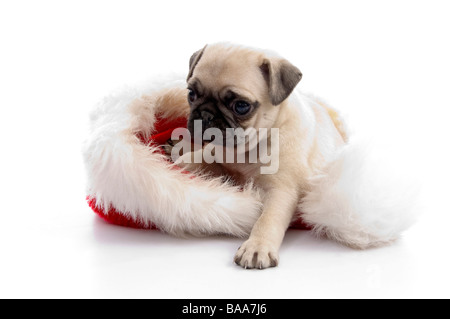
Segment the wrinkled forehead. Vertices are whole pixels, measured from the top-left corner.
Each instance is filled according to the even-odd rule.
[[[221,91],[226,88],[244,92],[259,97],[268,89],[259,66],[262,60],[259,54],[247,51],[237,51],[219,50],[207,47],[201,58],[195,68],[192,76],[187,84],[201,83],[202,88],[208,91]]]

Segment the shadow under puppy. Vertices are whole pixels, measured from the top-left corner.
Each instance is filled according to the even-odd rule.
[[[264,191],[263,211],[253,227],[249,237],[238,250],[234,259],[235,263],[245,268],[264,268],[277,266],[279,259],[278,252],[286,231],[293,218],[300,201],[310,188],[309,179],[319,172],[333,157],[338,149],[344,146],[347,139],[343,124],[335,111],[316,99],[302,94],[295,89],[302,76],[300,70],[286,60],[271,53],[241,46],[226,44],[215,44],[206,46],[192,55],[187,79],[190,110],[188,128],[192,136],[200,133],[194,129],[197,120],[201,123],[201,135],[211,128],[219,129],[223,134],[223,144],[227,144],[228,128],[245,130],[251,129],[268,129],[265,141],[272,161],[277,161],[276,171],[266,174],[261,173],[268,162],[257,155],[256,161],[248,161],[249,140],[245,140],[246,153],[244,162],[236,162],[236,157],[232,162],[222,161],[211,163],[182,163],[187,169],[205,168],[207,171],[230,176],[235,182],[243,185],[250,181]],[[232,135],[232,147],[238,148],[237,143]],[[277,129],[277,137],[273,138],[271,129]],[[193,154],[183,155],[192,158]]]

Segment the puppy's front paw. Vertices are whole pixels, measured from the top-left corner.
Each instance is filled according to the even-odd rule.
[[[174,146],[174,142],[170,139],[166,141],[166,144],[162,146],[163,149],[165,153],[168,157],[171,157],[172,150]]]
[[[247,269],[255,268],[260,269],[264,269],[270,267],[276,267],[278,264],[278,253],[275,249],[271,249],[268,245],[261,241],[249,239],[239,248],[234,258],[234,262],[239,265]]]

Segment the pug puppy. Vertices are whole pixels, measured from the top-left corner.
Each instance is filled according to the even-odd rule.
[[[219,128],[226,140],[226,128],[278,129],[278,140],[274,141],[268,136],[268,145],[269,151],[274,149],[274,143],[277,143],[278,170],[272,174],[261,174],[261,167],[267,164],[258,158],[256,162],[199,164],[208,166],[212,165],[221,167],[211,170],[227,174],[237,183],[244,184],[251,180],[257,186],[263,190],[264,196],[262,212],[251,231],[249,238],[240,246],[234,258],[235,263],[245,268],[264,268],[277,266],[279,262],[279,250],[286,231],[294,217],[297,206],[309,188],[310,178],[319,172],[321,168],[329,162],[338,149],[346,143],[347,138],[344,126],[337,112],[316,98],[305,95],[295,89],[302,77],[300,70],[284,58],[261,50],[235,45],[220,43],[206,46],[193,54],[190,59],[187,79],[190,114],[188,122],[188,130],[194,135],[194,121],[201,120],[203,132],[209,128]]]

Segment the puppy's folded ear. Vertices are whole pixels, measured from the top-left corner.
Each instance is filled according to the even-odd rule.
[[[189,64],[189,72],[187,78],[188,81],[192,76],[195,67],[201,58],[205,49],[207,45],[206,44],[203,48],[193,53],[193,54],[190,59]]]
[[[269,59],[265,58],[260,68],[268,85],[270,98],[273,105],[279,105],[289,96],[302,77],[302,74],[299,69],[286,60],[279,58],[273,58]]]

